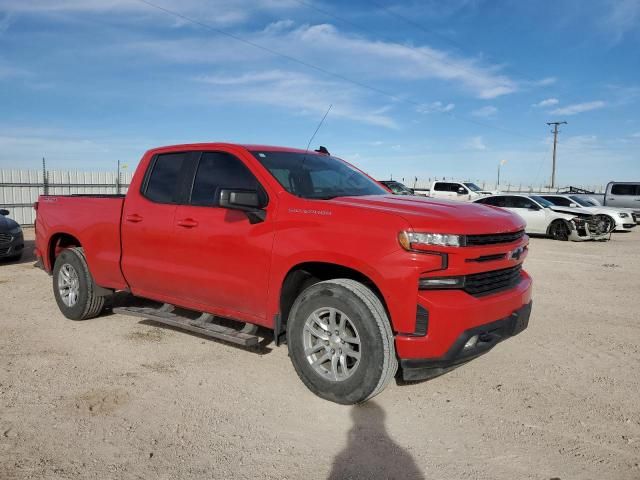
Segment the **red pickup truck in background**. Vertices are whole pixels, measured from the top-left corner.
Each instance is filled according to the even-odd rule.
[[[53,291],[61,312],[74,321],[99,316],[108,296],[119,290],[164,304],[158,307],[120,307],[117,312],[136,315],[240,344],[255,345],[258,325],[273,330],[276,345],[285,340],[296,372],[309,389],[321,397],[343,404],[362,402],[379,393],[395,375],[399,364],[405,380],[432,378],[470,360],[527,327],[531,308],[531,277],[521,268],[529,246],[522,219],[512,213],[488,206],[410,196],[394,196],[361,171],[323,150],[314,152],[278,147],[207,143],[154,148],[143,156],[126,196],[111,195],[41,196],[37,205],[36,253],[45,270],[53,276]]]

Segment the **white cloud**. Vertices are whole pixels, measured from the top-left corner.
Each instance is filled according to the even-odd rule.
[[[556,98],[547,98],[531,106],[538,108],[550,107],[558,104],[559,100]]]
[[[187,24],[186,20],[173,17],[140,1],[131,0],[0,0],[0,11],[15,13],[43,15],[64,13],[65,14],[140,14],[154,22],[161,18],[179,26]],[[192,18],[217,25],[230,25],[245,22],[258,11],[273,10],[281,10],[302,7],[299,3],[292,0],[235,0],[231,2],[223,0],[182,0],[177,4],[168,0],[149,0],[154,4]]]
[[[196,82],[215,87],[206,90],[207,97],[217,102],[239,102],[253,104],[265,104],[273,107],[286,108],[301,114],[320,116],[326,112],[329,105],[333,105],[329,117],[340,117],[372,125],[390,128],[397,128],[395,121],[385,114],[391,106],[385,106],[375,109],[366,106],[361,91],[338,82],[317,79],[309,75],[290,71],[270,70],[268,71],[246,73],[238,75],[212,75],[196,77]]]
[[[427,80],[437,80],[454,85],[479,98],[492,98],[512,93],[518,90],[517,82],[501,72],[499,66],[483,64],[479,59],[460,57],[426,46],[416,46],[373,40],[345,33],[330,24],[307,25],[287,29],[288,22],[277,22],[258,32],[243,34],[242,38],[291,57],[374,87],[387,80],[413,82],[423,82]],[[279,59],[251,46],[243,45],[231,39],[218,36],[208,36],[204,38],[185,38],[174,40],[148,40],[117,46],[117,53],[121,54],[124,50],[136,54],[144,53],[148,60],[149,55],[174,62],[200,64],[218,62],[222,60],[235,63],[258,62],[263,66],[268,63],[271,69]]]
[[[540,80],[532,82],[534,86],[548,86],[556,83],[558,78],[554,77],[546,77]]]
[[[594,101],[575,104],[569,105],[565,107],[559,108],[551,111],[552,114],[563,115],[573,115],[602,108],[606,106],[606,102],[597,100],[599,101]]]
[[[473,116],[480,117],[486,117],[484,118],[490,117],[494,115],[498,112],[498,110],[495,106],[488,105],[472,111],[471,113]]]
[[[477,150],[482,151],[487,149],[482,136],[476,136],[469,138],[465,143],[465,148],[473,150]]]
[[[603,16],[601,23],[601,27],[611,35],[614,43],[621,41],[626,34],[640,27],[640,2],[637,0],[609,0],[606,2],[607,8],[607,14]]]
[[[436,101],[434,102],[420,105],[415,109],[420,113],[445,113],[453,111],[455,108],[455,104],[451,103],[444,103],[440,101]]]
[[[632,139],[633,138],[640,138],[640,132],[635,132],[637,133],[631,134]]]

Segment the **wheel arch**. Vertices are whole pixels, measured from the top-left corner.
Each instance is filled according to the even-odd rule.
[[[47,251],[48,271],[52,273],[56,258],[60,252],[66,248],[75,247],[82,247],[82,244],[76,236],[66,232],[58,232],[50,236],[47,246]]]
[[[342,278],[358,281],[370,289],[381,302],[390,320],[391,316],[384,296],[375,281],[368,275],[353,267],[338,263],[323,261],[305,261],[292,266],[284,276],[280,288],[278,299],[278,303],[282,332],[286,331],[287,319],[294,301],[303,290],[316,283],[327,280]]]

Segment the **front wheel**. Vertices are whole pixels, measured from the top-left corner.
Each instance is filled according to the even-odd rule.
[[[311,391],[322,398],[341,404],[353,404],[363,402],[380,393],[394,376],[398,366],[395,352],[393,334],[384,308],[378,297],[364,285],[351,279],[335,279],[314,284],[302,292],[292,306],[287,325],[287,341],[291,360],[299,377]]]
[[[102,310],[105,302],[105,298],[96,294],[96,286],[90,273],[83,249],[75,247],[63,250],[56,259],[53,271],[53,289],[55,298],[59,308],[65,317],[74,320],[81,320],[96,317]]]
[[[567,241],[569,237],[570,232],[567,223],[563,220],[556,220],[551,223],[548,233],[550,237],[554,239],[554,240]]]

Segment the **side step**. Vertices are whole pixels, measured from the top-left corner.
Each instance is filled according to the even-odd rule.
[[[247,323],[242,330],[238,330],[228,327],[213,323],[215,317],[211,314],[203,313],[198,319],[193,319],[173,313],[174,309],[172,305],[166,304],[158,308],[142,307],[118,307],[113,309],[114,313],[145,318],[156,322],[173,326],[179,328],[247,347],[257,346],[260,338],[254,334],[257,330],[256,326]]]

